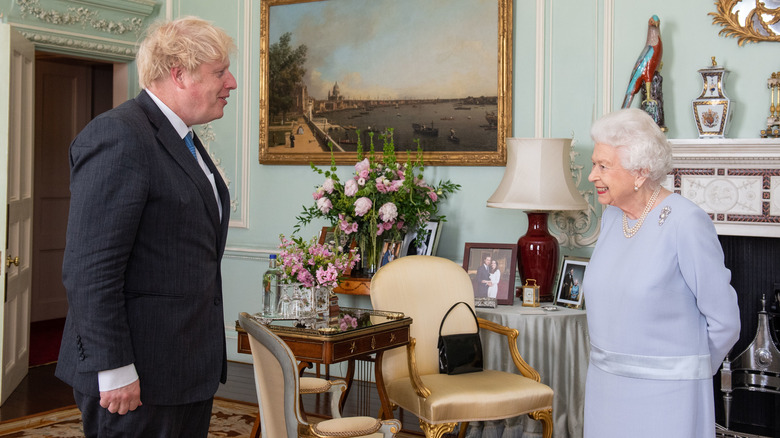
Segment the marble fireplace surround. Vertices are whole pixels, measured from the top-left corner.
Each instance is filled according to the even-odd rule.
[[[671,139],[674,169],[667,178],[665,187],[694,201],[710,215],[719,235],[767,237],[780,237],[780,139]]]

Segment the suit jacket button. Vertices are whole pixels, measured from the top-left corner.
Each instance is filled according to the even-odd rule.
[[[215,306],[217,306],[221,304],[221,299],[220,297],[216,297],[215,299],[214,297],[214,302]]]
[[[83,353],[79,355],[79,359],[82,361],[86,360],[84,359],[86,358],[84,354]]]

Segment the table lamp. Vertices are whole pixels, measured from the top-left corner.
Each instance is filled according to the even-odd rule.
[[[553,211],[586,209],[588,205],[577,189],[572,178],[569,155],[571,139],[561,138],[507,138],[507,163],[503,177],[497,189],[487,201],[487,207],[525,210],[528,217],[528,231],[518,239],[518,267],[523,283],[529,279],[535,279],[540,288],[540,301],[552,301],[553,297],[552,289],[558,263],[559,247],[557,239],[549,233],[547,226],[548,212]]]

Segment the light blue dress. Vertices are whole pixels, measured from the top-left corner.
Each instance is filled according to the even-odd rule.
[[[637,438],[648,437],[711,438],[715,436],[714,399],[712,380],[722,361],[739,336],[740,324],[736,293],[730,285],[730,271],[724,267],[722,250],[713,225],[707,214],[692,202],[677,194],[671,194],[650,212],[640,230],[631,238],[625,238],[622,229],[622,210],[608,205],[603,214],[600,235],[585,274],[582,289],[587,306],[591,353],[586,385],[584,429],[584,438]]]

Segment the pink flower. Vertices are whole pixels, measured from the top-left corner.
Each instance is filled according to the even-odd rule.
[[[347,220],[343,214],[339,214],[339,228],[347,235],[358,231],[358,224],[355,222],[351,223]]]
[[[393,223],[391,222],[381,222],[377,224],[377,236],[383,235],[384,231],[390,230],[393,226]]]
[[[351,179],[346,182],[345,187],[344,194],[347,196],[354,196],[357,192],[359,188],[358,183],[355,179]]]
[[[326,284],[336,282],[338,281],[338,273],[334,265],[331,263],[326,267],[328,268],[320,267],[316,272],[316,279],[319,284]]]
[[[323,184],[322,186],[322,190],[326,191],[327,193],[332,194],[334,189],[335,184],[333,179],[331,178],[327,178]]]
[[[368,158],[364,158],[363,160],[355,164],[356,174],[361,178],[367,178],[369,174],[370,170],[370,162]]]
[[[357,184],[360,186],[364,186],[366,182],[365,177],[359,177],[357,180]]]
[[[319,189],[312,194],[314,200],[319,200],[323,195],[323,194]]]
[[[375,181],[377,190],[381,193],[386,193],[389,191],[388,189],[390,185],[390,181],[386,178],[382,176],[375,178]]]
[[[331,210],[332,206],[331,200],[326,197],[324,197],[317,200],[317,208],[324,214],[326,214]]]
[[[365,197],[361,197],[355,201],[354,206],[355,204],[355,214],[362,217],[370,210],[372,206],[372,202],[369,198]]]
[[[393,202],[388,202],[381,206],[378,212],[380,219],[385,222],[391,222],[395,220],[398,215],[398,211],[396,206]]]
[[[438,196],[435,191],[432,190],[428,192],[428,195],[433,202],[437,202],[438,198]]]

